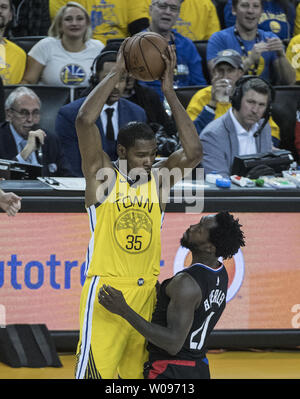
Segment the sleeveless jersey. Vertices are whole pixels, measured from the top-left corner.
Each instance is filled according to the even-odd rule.
[[[158,276],[160,271],[161,241],[160,236],[162,216],[157,190],[157,186],[153,172],[146,183],[138,185],[129,184],[128,180],[115,169],[115,181],[110,192],[101,204],[93,205],[87,208],[90,220],[91,237],[86,257],[86,276],[98,275],[104,277],[131,277]]]
[[[226,305],[226,298],[228,282],[228,276],[224,264],[217,269],[213,269],[203,264],[195,264],[178,273],[188,273],[193,277],[201,288],[202,298],[200,305],[195,311],[193,323],[182,348],[174,357],[165,351],[150,343],[148,344],[149,356],[150,361],[162,359],[176,359],[193,360],[205,357],[207,339],[220,317]],[[171,279],[166,279],[161,286],[155,311],[153,315],[152,322],[163,326],[167,326],[167,309],[170,299],[166,294],[166,288]]]

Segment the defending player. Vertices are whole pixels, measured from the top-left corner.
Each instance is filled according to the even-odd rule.
[[[202,157],[202,147],[193,123],[180,103],[173,88],[173,73],[176,62],[175,50],[169,46],[170,60],[165,56],[166,70],[162,80],[162,87],[175,119],[182,148],[152,168],[156,153],[156,140],[152,129],[146,124],[132,122],[119,131],[117,142],[118,162],[112,163],[102,148],[101,138],[95,122],[118,82],[127,73],[123,53],[124,43],[119,52],[116,65],[88,96],[80,109],[76,122],[76,126],[82,160],[82,168],[86,181],[85,202],[90,219],[91,236],[86,259],[86,279],[82,291],[80,309],[80,339],[77,352],[76,378],[114,378],[117,372],[121,378],[143,378],[143,365],[147,357],[144,338],[124,320],[98,305],[97,294],[103,284],[111,285],[122,290],[127,302],[146,320],[150,321],[156,301],[156,292],[155,287],[159,273],[161,249],[160,234],[162,216],[168,196],[167,187],[157,173],[162,167],[169,171],[176,167],[181,169],[197,167]],[[173,179],[171,186],[177,180]]]
[[[105,308],[122,317],[126,320],[149,341],[149,362],[145,363],[144,378],[155,379],[206,379],[210,378],[208,362],[206,355],[206,345],[207,339],[221,315],[225,307],[228,281],[228,277],[225,267],[217,260],[221,256],[225,259],[233,256],[244,243],[244,236],[239,221],[227,212],[222,212],[215,215],[202,217],[200,223],[191,226],[184,234],[181,240],[181,245],[191,250],[192,254],[192,265],[162,283],[155,312],[150,323],[137,314],[125,301],[122,292],[109,286],[104,286],[99,290],[98,300]]]

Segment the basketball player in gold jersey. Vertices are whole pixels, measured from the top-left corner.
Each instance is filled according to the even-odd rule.
[[[173,88],[173,73],[176,62],[174,47],[168,46],[169,57],[164,57],[166,68],[162,81],[162,88],[175,119],[182,148],[153,166],[156,154],[156,140],[152,129],[144,123],[131,122],[119,130],[117,142],[118,161],[112,162],[103,150],[99,131],[95,123],[105,104],[110,104],[114,89],[127,73],[123,53],[124,42],[118,53],[117,61],[108,74],[88,96],[79,111],[76,121],[76,126],[82,160],[82,168],[86,182],[85,203],[90,219],[91,236],[86,257],[86,278],[82,292],[80,306],[80,336],[77,353],[76,378],[97,378],[112,379],[118,374],[120,378],[131,379],[143,378],[143,365],[148,356],[144,338],[120,316],[111,313],[98,303],[97,297],[99,289],[103,284],[112,286],[122,291],[127,303],[139,314],[147,320],[151,320],[156,300],[156,284],[160,269],[161,244],[160,237],[161,223],[170,187],[177,182],[175,177],[170,185],[162,184],[163,180],[159,172],[163,169],[170,171],[178,167],[184,174],[184,169],[197,167],[202,158],[202,147],[193,123],[180,103]]]

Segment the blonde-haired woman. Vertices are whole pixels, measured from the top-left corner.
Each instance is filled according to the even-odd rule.
[[[92,34],[90,18],[87,12],[83,6],[75,2],[69,2],[60,9],[56,15],[48,32],[48,37],[41,40],[29,51],[26,69],[21,84],[33,84],[40,83],[45,85],[60,86],[87,86],[90,74],[90,69],[93,61],[103,48],[104,44],[98,40],[92,39]]]

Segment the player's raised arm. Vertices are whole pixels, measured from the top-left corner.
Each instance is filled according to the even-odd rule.
[[[104,152],[98,128],[96,125],[96,121],[104,105],[115,86],[126,72],[125,64],[123,56],[123,44],[119,51],[116,64],[105,78],[98,83],[98,84],[87,97],[79,110],[76,120],[76,129],[79,143],[79,147],[82,159],[82,167],[83,173],[86,179],[94,177],[99,169],[110,165],[110,160],[106,153]]]
[[[180,102],[173,87],[173,76],[176,63],[176,54],[172,45],[168,47],[170,59],[164,55],[162,55],[166,64],[166,69],[162,79],[162,89],[171,109],[177,128],[182,148],[170,155],[168,159],[160,164],[159,167],[166,167],[170,170],[176,167],[181,169],[183,174],[185,168],[193,168],[197,166],[202,159],[202,145],[193,122]]]

